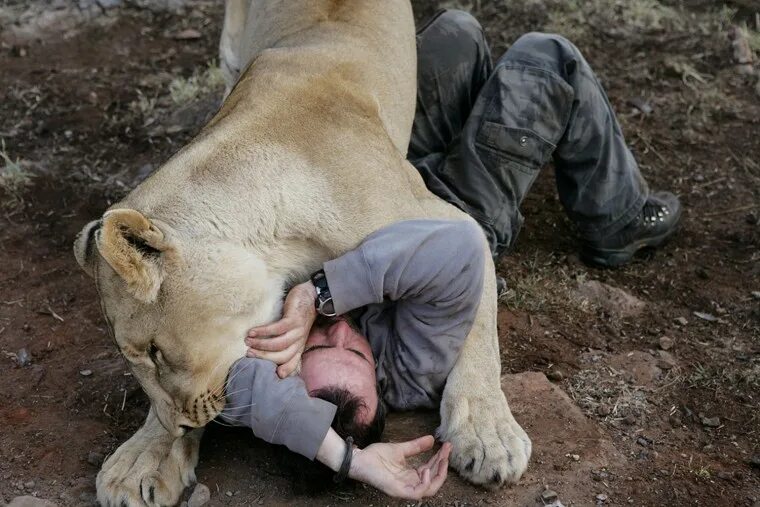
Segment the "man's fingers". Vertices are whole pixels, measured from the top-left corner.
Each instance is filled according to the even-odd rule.
[[[429,469],[425,469],[419,476],[419,482],[412,487],[413,491],[413,498],[418,500],[425,497],[425,496],[429,496],[428,491],[430,487],[431,481],[431,475]]]
[[[247,357],[254,357],[269,360],[279,365],[283,364],[290,360],[294,355],[298,354],[300,347],[300,343],[296,343],[283,350],[274,352],[249,349],[247,353]]]
[[[283,334],[289,330],[293,325],[290,319],[285,318],[270,324],[253,328],[249,330],[248,335],[249,337],[264,336],[278,336]]]
[[[245,342],[250,348],[255,350],[277,352],[285,349],[294,343],[298,342],[301,337],[301,333],[297,330],[291,330],[282,335],[270,338],[256,338],[246,337]]]
[[[291,375],[297,368],[300,360],[300,356],[301,355],[297,354],[288,361],[277,368],[277,373],[280,378],[285,378]]]
[[[400,443],[402,452],[405,458],[419,454],[432,448],[434,444],[434,438],[430,434],[411,441]]]
[[[448,460],[449,452],[444,453],[436,465],[437,469],[433,470],[433,474],[426,496],[432,496],[436,494],[445,482],[448,470]]]

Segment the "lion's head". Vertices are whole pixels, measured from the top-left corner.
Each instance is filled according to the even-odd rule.
[[[105,213],[102,219],[88,224],[77,237],[74,248],[77,261],[95,281],[101,301],[102,311],[117,345],[153,404],[161,422],[171,434],[180,436],[189,428],[204,426],[222,410],[224,403],[224,385],[229,366],[246,352],[243,338],[250,327],[273,320],[279,314],[284,281],[273,275],[262,260],[239,245],[216,238],[197,237],[176,230],[160,220],[152,219],[133,209],[114,209]]]

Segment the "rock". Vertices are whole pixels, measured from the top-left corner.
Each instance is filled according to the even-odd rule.
[[[638,444],[644,447],[648,447],[652,444],[652,440],[644,436],[639,436],[637,439],[637,444]]]
[[[694,311],[693,314],[699,318],[705,320],[709,322],[714,322],[718,321],[718,318],[713,315],[709,313],[704,312],[700,312]]]
[[[753,298],[760,300],[760,291],[752,291],[751,294]]]
[[[57,507],[55,503],[46,500],[31,496],[20,496],[11,500],[7,507]]]
[[[639,315],[644,309],[646,305],[643,301],[630,294],[622,289],[605,284],[595,280],[591,280],[580,283],[575,292],[576,297],[581,300],[587,301],[602,308],[608,313],[615,316],[625,318]]]
[[[35,481],[32,480],[24,482],[24,486],[25,488],[30,490],[34,488],[36,484]]]
[[[678,324],[682,326],[686,326],[688,324],[688,320],[686,318],[682,317],[679,317],[674,319],[674,321]]]
[[[82,491],[79,496],[79,501],[80,501],[79,505],[89,507],[98,507],[98,504],[96,496],[94,493],[87,491]]]
[[[558,498],[558,494],[554,491],[549,489],[545,489],[541,494],[541,499],[545,504],[547,503],[551,503],[555,502]]]
[[[82,369],[84,370],[80,370],[79,372],[81,376],[88,377],[92,375],[92,370],[88,369]]]
[[[597,408],[597,414],[600,416],[604,417],[608,416],[611,412],[611,408],[609,405],[605,404],[600,404]]]
[[[30,352],[25,348],[21,348],[16,354],[16,361],[19,366],[23,367],[31,364],[32,360],[32,356]]]
[[[104,9],[108,9],[118,7],[122,5],[123,1],[124,0],[96,0],[98,4],[98,5]]]
[[[94,451],[90,451],[87,456],[87,462],[91,465],[95,467],[100,467],[104,460],[104,455],[98,452]]]
[[[128,3],[140,8],[147,9],[154,12],[168,12],[166,11],[175,12],[181,10],[186,4],[188,0],[129,0]]]
[[[197,30],[190,28],[188,28],[177,33],[172,37],[176,40],[196,40],[201,38],[202,34]]]
[[[643,98],[639,97],[635,97],[628,100],[627,103],[631,106],[635,108],[645,115],[649,115],[654,111],[650,103]]]
[[[187,501],[188,507],[200,507],[206,504],[210,501],[211,495],[209,488],[205,485],[199,482],[194,489],[193,492]]]
[[[550,370],[550,371],[546,373],[547,378],[552,381],[558,382],[563,380],[565,378],[563,372],[559,370]]]
[[[608,358],[605,362],[612,368],[625,374],[623,378],[631,380],[637,385],[648,387],[654,386],[662,374],[662,370],[657,365],[657,358],[647,352],[641,351],[632,351],[630,352],[617,354]]]
[[[658,354],[659,358],[657,362],[657,367],[664,370],[668,370],[673,368],[677,366],[677,362],[674,356],[668,352],[661,350]]]
[[[700,419],[702,424],[707,427],[719,427],[721,423],[720,422],[720,418],[716,416],[715,417],[711,417],[709,418],[702,415],[700,415]]]
[[[608,499],[608,497],[606,494],[600,493],[601,494],[597,494],[595,498],[597,503],[599,504],[602,503],[606,503]]]
[[[659,346],[661,349],[666,351],[672,349],[672,348],[674,344],[674,340],[671,338],[667,336],[663,336],[659,338]]]

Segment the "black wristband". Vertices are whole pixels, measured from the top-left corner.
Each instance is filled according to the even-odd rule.
[[[345,439],[346,445],[346,451],[342,463],[338,472],[333,478],[335,483],[340,483],[344,481],[348,476],[352,459],[353,451],[353,438],[350,436]]]

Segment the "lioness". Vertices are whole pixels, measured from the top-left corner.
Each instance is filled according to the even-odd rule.
[[[98,500],[104,505],[173,505],[193,480],[202,428],[223,410],[226,371],[246,350],[243,339],[248,329],[279,317],[284,289],[303,279],[324,262],[353,248],[372,231],[397,221],[418,218],[472,219],[429,192],[415,169],[405,159],[415,105],[415,44],[412,12],[409,0],[228,0],[221,50],[231,92],[218,113],[196,138],[120,202],[83,228],[74,245],[78,263],[95,279],[105,319],[121,351],[152,403],[145,425],[106,460],[97,478]],[[443,391],[439,437],[452,443],[451,466],[475,484],[492,485],[517,481],[526,469],[531,450],[530,440],[512,416],[500,386],[500,366],[496,325],[496,294],[492,260],[483,237],[486,277],[477,319]],[[232,80],[240,68],[245,68],[233,89]]]

